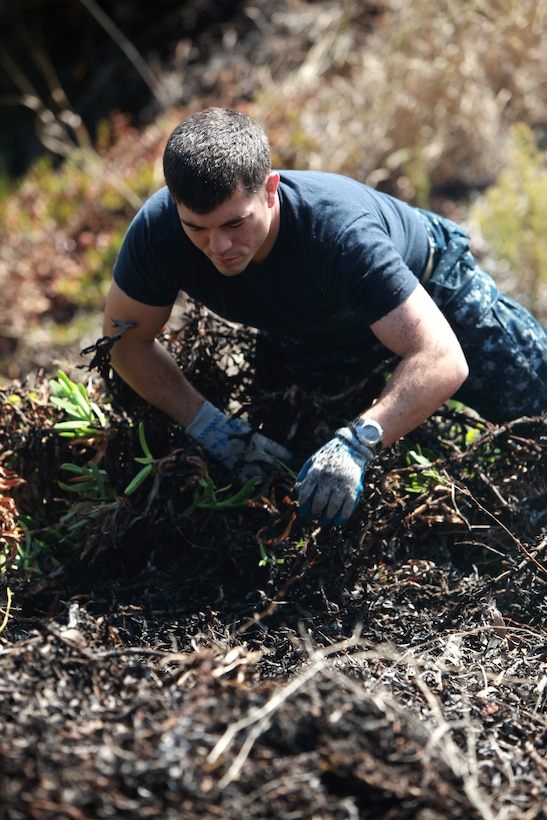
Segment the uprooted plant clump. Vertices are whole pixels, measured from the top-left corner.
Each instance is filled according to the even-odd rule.
[[[497,427],[457,406],[446,407],[371,467],[359,509],[343,528],[323,528],[297,517],[291,495],[292,475],[282,467],[245,494],[178,429],[113,378],[108,366],[108,338],[85,354],[89,366],[63,383],[88,382],[80,414],[91,413],[86,436],[67,434],[65,413],[50,383],[5,392],[0,426],[4,621],[0,637],[3,806],[6,818],[203,817],[351,818],[356,817],[541,817],[546,796],[547,722],[545,718],[547,583],[545,418],[523,419]],[[247,413],[266,434],[286,442],[302,461],[362,405],[367,383],[334,395],[306,391],[298,384],[266,389],[256,377],[253,333],[223,324],[198,306],[187,305],[181,327],[165,330],[163,342],[195,383],[218,406]]]

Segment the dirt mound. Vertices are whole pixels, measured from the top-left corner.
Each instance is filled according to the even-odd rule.
[[[547,578],[545,418],[520,420],[498,428],[457,408],[445,408],[373,466],[358,511],[344,528],[321,528],[295,517],[290,477],[280,469],[240,506],[222,505],[237,489],[223,490],[230,482],[181,432],[109,376],[105,343],[87,356],[94,369],[89,390],[108,411],[109,427],[84,442],[61,437],[52,425],[64,416],[51,402],[48,384],[4,394],[1,413],[3,594],[6,617],[0,637],[0,691],[2,816],[7,818],[208,817],[342,818],[543,817],[546,795],[545,638]],[[368,385],[335,396],[304,391],[297,383],[285,390],[266,390],[255,381],[253,334],[221,324],[197,307],[163,341],[200,388],[221,407],[244,408],[266,433],[287,440],[302,460],[353,412]],[[68,491],[65,463],[83,465],[94,459],[109,490],[102,498]],[[141,467],[140,420],[155,468],[132,495],[123,492]],[[22,553],[42,570],[23,572]]]

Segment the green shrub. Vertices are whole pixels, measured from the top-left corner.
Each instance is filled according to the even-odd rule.
[[[472,216],[480,225],[485,238],[495,254],[508,263],[514,271],[519,283],[519,297],[534,313],[539,314],[541,310],[541,292],[547,281],[547,166],[544,154],[538,148],[531,130],[525,123],[519,123],[511,128],[508,152],[508,164],[500,174],[497,181],[472,208]]]

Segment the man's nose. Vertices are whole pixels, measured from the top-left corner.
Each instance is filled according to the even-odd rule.
[[[212,253],[216,254],[220,254],[224,253],[230,249],[232,245],[231,239],[226,231],[218,230],[212,230],[209,237],[209,246]]]

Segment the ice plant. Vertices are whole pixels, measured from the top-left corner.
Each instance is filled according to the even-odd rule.
[[[54,392],[50,397],[51,403],[60,408],[69,416],[69,420],[59,422],[54,425],[54,429],[58,431],[61,436],[71,438],[89,438],[97,435],[98,430],[104,429],[108,423],[108,418],[99,405],[88,397],[85,385],[74,382],[60,369],[57,373],[58,380],[50,379],[50,386]]]

